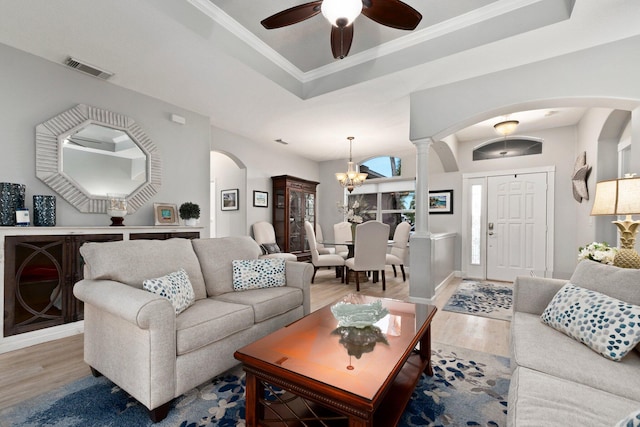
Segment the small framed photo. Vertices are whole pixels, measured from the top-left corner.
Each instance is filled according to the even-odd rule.
[[[254,189],[253,194],[253,206],[256,207],[268,207],[268,194],[267,192],[259,191],[255,191]]]
[[[224,211],[235,210],[239,210],[239,189],[230,189],[228,190],[221,190],[221,210]]]
[[[154,203],[154,209],[155,225],[179,225],[178,210],[176,204],[160,203]]]
[[[453,190],[442,190],[440,191],[429,191],[429,214],[453,214]]]

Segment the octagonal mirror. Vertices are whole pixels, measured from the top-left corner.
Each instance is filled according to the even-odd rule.
[[[106,211],[107,193],[127,194],[127,212],[133,213],[153,196],[159,189],[161,182],[160,160],[156,147],[134,120],[124,115],[81,104],[60,114],[36,127],[36,175],[40,179],[81,212],[102,213]]]

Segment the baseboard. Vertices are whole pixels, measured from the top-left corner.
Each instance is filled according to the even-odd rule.
[[[0,338],[0,354],[16,350],[38,344],[80,334],[84,332],[84,320],[47,328],[36,331],[24,333],[7,337]]]

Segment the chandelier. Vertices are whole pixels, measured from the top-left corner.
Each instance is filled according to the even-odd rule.
[[[346,173],[336,173],[335,175],[341,186],[347,189],[351,193],[355,187],[362,185],[366,179],[368,174],[359,172],[359,169],[352,160],[352,142],[354,138],[351,136],[346,138],[349,140],[350,149],[348,167]]]
[[[323,0],[321,4],[321,11],[324,17],[334,26],[341,28],[351,25],[361,12],[363,5],[362,0]]]
[[[494,124],[494,128],[496,132],[505,137],[513,133],[516,129],[520,122],[516,120],[507,120]]]

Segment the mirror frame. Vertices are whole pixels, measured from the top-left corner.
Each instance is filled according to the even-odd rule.
[[[125,131],[147,157],[147,181],[127,196],[127,212],[132,213],[141,207],[157,193],[161,185],[161,161],[157,147],[135,121],[128,116],[83,104],[78,105],[36,126],[36,176],[67,201],[81,212],[90,213],[106,213],[107,203],[106,196],[93,196],[85,193],[81,186],[62,171],[62,139],[77,129],[88,124],[96,124]]]

